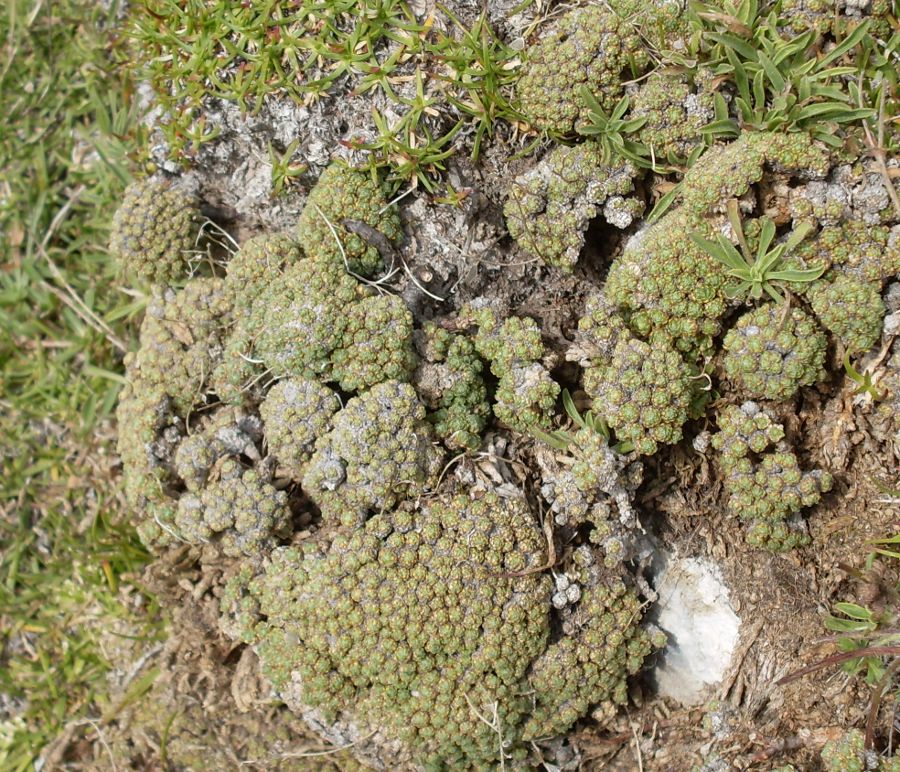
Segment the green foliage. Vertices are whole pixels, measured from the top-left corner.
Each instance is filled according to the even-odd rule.
[[[420,23],[404,0],[302,0],[289,6],[272,0],[249,0],[238,8],[224,0],[150,0],[135,11],[128,31],[142,75],[148,79],[165,114],[160,124],[173,156],[184,158],[195,154],[201,144],[218,138],[220,127],[208,126],[205,113],[210,97],[235,102],[243,112],[258,112],[267,98],[286,98],[300,102],[329,97],[337,90],[351,88],[356,95],[378,89],[387,96],[397,120],[374,110],[375,137],[367,141],[348,139],[349,147],[368,151],[372,172],[388,167],[392,186],[408,182],[434,193],[446,160],[458,150],[460,131],[471,132],[471,156],[477,160],[483,143],[500,120],[517,120],[519,115],[508,98],[516,73],[516,53],[498,38],[483,12],[469,29],[449,9],[439,6],[439,12],[449,19],[450,32],[435,31],[432,17]],[[270,146],[274,194],[280,194],[306,167],[293,158],[298,141],[279,152]],[[396,87],[412,75],[416,92],[408,98]]]
[[[538,325],[532,318],[511,316],[501,322],[495,310],[488,306],[477,308],[472,304],[461,311],[461,319],[479,325],[474,341],[476,351],[490,363],[491,372],[498,378],[494,408],[495,415],[509,427],[518,431],[529,432],[536,427],[545,431],[551,427],[553,411],[560,388],[540,361],[545,351]]]
[[[681,439],[682,427],[687,420],[692,391],[689,368],[678,352],[660,341],[651,345],[630,336],[623,336],[616,345],[609,361],[595,360],[585,373],[585,390],[592,398],[593,410],[604,417],[620,441],[626,442],[642,455],[653,455],[661,444],[673,444]]]
[[[719,94],[713,95],[708,73],[702,69],[693,79],[685,73],[671,72],[654,72],[640,85],[634,94],[631,111],[632,119],[645,118],[644,122],[638,131],[637,139],[648,151],[655,171],[669,171],[659,163],[666,160],[672,168],[690,166],[717,135],[706,127],[712,117],[720,113],[727,117],[727,109]]]
[[[827,341],[825,334],[808,313],[800,308],[784,308],[772,303],[767,303],[740,317],[723,341],[724,355],[722,362],[725,372],[732,382],[753,398],[774,399],[787,399],[793,396],[801,386],[812,385],[825,375],[824,363]]]
[[[875,770],[879,768],[868,765],[864,732],[854,728],[847,731],[843,736],[827,741],[822,749],[821,756],[826,772],[866,772],[866,770]]]
[[[484,363],[476,351],[473,341],[467,336],[450,333],[433,323],[427,323],[423,326],[426,363],[421,373],[436,372],[434,379],[420,377],[417,384],[432,411],[427,418],[434,426],[436,433],[451,450],[474,450],[481,444],[483,431],[491,411],[483,375]]]
[[[529,741],[565,732],[592,704],[611,709],[627,700],[627,676],[637,671],[652,647],[650,635],[637,624],[641,601],[620,579],[595,577],[585,588],[571,630],[549,643],[551,578],[541,569],[547,558],[547,544],[524,498],[502,497],[490,491],[474,499],[462,494],[447,494],[373,516],[362,527],[336,535],[330,544],[276,549],[255,580],[234,583],[222,606],[246,626],[263,617],[243,640],[255,638],[263,669],[279,690],[297,693],[292,673],[299,674],[303,703],[315,706],[328,718],[341,713],[363,723],[382,727],[405,745],[426,768],[492,768],[525,761]]]
[[[688,355],[713,351],[713,339],[721,330],[721,319],[726,310],[726,273],[719,269],[716,260],[690,238],[700,223],[681,207],[655,222],[636,242],[629,243],[611,267],[605,288],[609,301],[617,306],[627,325],[639,336],[654,342],[658,340]]]
[[[362,391],[376,384],[389,380],[408,380],[417,362],[412,347],[413,319],[403,300],[395,295],[383,295],[365,298],[347,308],[347,321],[339,347],[333,353],[331,359],[334,379],[345,392]]]
[[[228,291],[234,296],[240,295],[249,301],[263,292],[269,284],[289,266],[299,261],[302,255],[299,245],[291,238],[283,234],[263,234],[247,239],[229,259],[226,266],[227,272],[225,280]]]
[[[809,267],[821,265],[836,272],[880,287],[882,281],[900,273],[900,245],[890,238],[890,228],[854,220],[848,220],[835,225],[828,225],[822,228],[814,238],[805,240],[794,252],[802,264]],[[807,207],[804,201],[793,207],[793,219],[819,218],[816,207]],[[844,215],[842,210],[838,216]]]
[[[415,19],[401,0],[366,0],[362,3],[348,0],[304,0],[290,8],[272,0],[251,0],[236,7],[232,2],[194,0],[151,0],[136,9],[129,29],[142,75],[147,76],[166,114],[162,125],[173,151],[180,153],[217,137],[217,129],[206,129],[204,118],[204,99],[211,97],[235,102],[245,111],[259,111],[266,97],[280,93],[297,99],[324,94],[341,76],[350,75],[363,78],[361,88],[388,84],[387,78],[373,79],[383,69],[378,57],[382,42],[393,39],[403,45],[417,46]]]
[[[115,213],[110,241],[110,251],[120,263],[123,273],[151,283],[170,283],[186,279],[190,265],[190,251],[196,247],[196,235],[199,216],[193,197],[161,180],[150,179],[133,183],[126,189],[123,201]]]
[[[721,234],[717,234],[715,243],[695,233],[691,235],[693,241],[728,269],[728,275],[739,281],[725,289],[731,297],[747,295],[754,299],[760,299],[764,292],[777,302],[785,300],[777,288],[780,283],[809,283],[820,277],[824,271],[824,267],[805,269],[793,268],[784,257],[791,253],[808,234],[813,227],[807,223],[801,223],[784,242],[771,246],[776,234],[776,225],[768,218],[762,218],[757,248],[754,254],[747,243],[736,199],[728,202],[729,221],[741,248],[740,252]]]
[[[747,541],[753,546],[778,552],[792,549],[810,541],[800,523],[790,518],[792,514],[819,501],[823,493],[831,489],[833,482],[831,475],[820,470],[803,472],[795,455],[784,441],[784,429],[771,412],[754,402],[746,402],[739,406],[729,405],[716,415],[719,431],[712,436],[712,446],[720,452],[719,461],[724,473],[729,510],[747,524]]]
[[[763,17],[758,0],[741,0],[735,3],[727,2],[720,8],[696,4],[696,16],[702,28],[702,53],[715,77],[729,80],[735,85],[738,123],[732,124],[735,135],[741,130],[776,131],[808,131],[815,139],[835,148],[842,147],[843,137],[834,131],[837,127],[871,118],[875,114],[873,109],[856,107],[847,89],[841,87],[840,77],[857,74],[856,67],[836,64],[857,52],[868,32],[869,22],[863,22],[826,53],[820,55],[813,50],[816,34],[815,30],[787,39],[782,36],[777,13],[773,10]],[[709,126],[708,130],[727,129],[728,119]]]
[[[850,355],[849,351],[845,351],[843,361],[843,366],[847,377],[856,383],[857,387],[854,393],[857,395],[867,394],[874,400],[878,400],[884,398],[885,394],[883,390],[879,390],[873,383],[872,373],[866,370],[861,373],[855,368],[850,359]]]
[[[491,137],[499,120],[515,121],[521,117],[510,101],[509,93],[516,78],[516,53],[499,38],[489,24],[486,12],[482,12],[469,30],[446,6],[438,5],[439,10],[449,18],[453,30],[451,34],[439,31],[430,36],[430,24],[419,30],[421,50],[417,52],[422,63],[414,72],[415,96],[411,98],[392,97],[400,117],[393,124],[380,112],[373,110],[373,121],[376,131],[375,139],[364,142],[351,139],[347,143],[350,148],[369,151],[369,164],[374,176],[379,168],[389,167],[388,182],[395,186],[406,182],[432,193],[437,193],[439,178],[448,159],[457,152],[463,130],[471,135],[471,159],[478,160],[485,137]],[[449,127],[441,126],[440,119],[445,119],[455,112],[459,116]],[[379,72],[386,74],[391,69],[383,64]]]
[[[232,557],[248,556],[253,557],[274,548],[277,536],[288,531],[291,516],[287,506],[287,493],[276,489],[262,478],[256,469],[245,469],[233,458],[229,458],[216,468],[216,479],[212,480],[198,493],[187,493],[179,499],[174,525],[182,539],[193,544],[217,542],[225,555]]]
[[[875,748],[866,748],[866,735],[861,729],[850,728],[841,736],[826,742],[821,753],[824,772],[900,772],[900,756],[896,752],[896,745],[889,756],[880,755]]]
[[[437,113],[438,99],[434,96],[426,96],[424,89],[424,76],[418,71],[416,75],[416,96],[411,100],[397,100],[408,109],[395,122],[390,123],[388,117],[373,108],[372,117],[377,134],[373,140],[366,142],[351,139],[345,143],[352,149],[368,151],[370,169],[374,178],[382,167],[389,167],[388,182],[396,186],[407,181],[414,187],[421,186],[430,193],[437,191],[437,178],[446,168],[445,161],[457,151],[453,142],[465,123],[460,119],[448,131],[436,133],[432,126],[433,118]]]
[[[331,431],[319,438],[302,480],[303,490],[320,508],[325,519],[350,526],[362,523],[370,513],[392,508],[411,491],[419,492],[433,484],[441,465],[442,453],[433,443],[432,427],[425,420],[425,410],[411,385],[387,380],[349,401],[344,408],[335,414]]]
[[[260,416],[264,422],[268,451],[277,458],[280,466],[295,480],[301,480],[303,468],[314,452],[316,440],[330,431],[333,424],[333,416],[340,408],[340,402],[336,393],[314,380],[302,378],[292,378],[280,381],[269,390],[259,408]]]
[[[577,339],[590,359],[601,357],[606,360],[610,359],[620,336],[629,334],[624,320],[617,307],[604,291],[596,290],[587,297],[583,314],[578,320]]]
[[[366,295],[362,286],[338,265],[305,259],[291,265],[254,300],[248,312],[240,317],[231,334],[240,342],[247,342],[249,349],[237,352],[237,359],[261,360],[277,377],[288,376],[318,377],[330,374],[332,354],[340,347],[348,321],[346,313],[348,307]]]
[[[515,62],[517,53],[499,38],[489,24],[486,10],[482,11],[471,29],[466,29],[462,22],[445,6],[439,5],[440,10],[451,19],[458,33],[457,37],[438,32],[434,42],[428,45],[428,51],[449,73],[437,75],[447,86],[446,97],[450,105],[474,121],[474,135],[471,154],[473,162],[478,159],[484,138],[491,137],[499,120],[515,121],[522,117],[512,105],[508,95],[518,75]]]
[[[128,181],[128,154],[143,131],[133,81],[117,66],[124,57],[120,42],[106,35],[114,26],[119,6],[74,0],[51,3],[6,3],[0,11],[0,36],[5,44],[0,59],[0,177],[0,455],[0,689],[18,717],[0,722],[0,768],[14,772],[33,769],[41,752],[68,724],[99,713],[110,664],[101,646],[116,622],[135,623],[142,636],[155,637],[160,612],[151,598],[143,597],[148,617],[135,620],[132,606],[142,595],[130,579],[145,566],[148,557],[119,515],[122,501],[110,485],[114,451],[109,422],[122,381],[120,359],[130,334],[125,320],[134,315],[143,302],[123,295],[115,286],[116,266],[106,250],[113,213]],[[79,738],[94,736],[90,725],[78,725]],[[130,593],[131,603],[121,604],[118,592]]]
[[[593,97],[600,102],[601,110],[613,112],[623,92],[623,72],[628,71],[637,76],[649,63],[649,56],[636,25],[606,7],[589,5],[571,10],[555,21],[524,54],[525,64],[516,91],[522,112],[538,129],[559,135],[571,134],[579,124],[590,123],[588,115],[590,108],[584,97]]]
[[[626,139],[626,135],[634,133],[647,122],[647,117],[625,119],[629,106],[629,100],[627,96],[622,97],[608,114],[586,86],[581,86],[581,97],[587,107],[587,122],[577,127],[578,133],[592,138],[599,145],[601,162],[608,164],[620,158],[626,159],[641,167],[650,167],[649,152],[640,144]]]
[[[351,267],[373,271],[382,260],[379,248],[401,233],[397,212],[386,204],[381,188],[365,174],[341,165],[331,166],[311,194],[299,227],[305,255],[293,240],[281,234],[260,235],[248,240],[228,261],[226,277],[193,278],[179,291],[164,289],[148,304],[137,351],[126,356],[126,388],[119,402],[119,446],[127,496],[144,543],[158,550],[180,541],[192,544],[213,543],[229,556],[266,552],[291,521],[286,496],[271,485],[272,467],[261,457],[265,445],[284,471],[298,479],[329,517],[365,517],[369,509],[394,505],[400,492],[430,480],[440,459],[423,408],[408,381],[417,362],[412,347],[413,320],[404,302],[397,295],[378,295],[348,272]],[[328,383],[358,394],[331,420],[339,404]]]
[[[505,576],[541,565],[547,547],[524,501],[489,494],[475,501],[463,495],[437,497],[419,508],[374,515],[363,527],[337,537],[326,550],[281,549],[274,553],[263,576],[250,586],[268,620],[258,627],[261,664],[279,689],[295,670],[302,676],[303,700],[331,716],[343,710],[366,722],[375,722],[415,751],[415,758],[434,768],[457,768],[496,761],[507,749],[522,757],[521,728],[533,701],[523,696],[529,663],[545,648],[550,626],[547,605],[550,579],[544,574]],[[479,716],[496,716],[494,728]]]
[[[368,277],[391,267],[385,265],[381,250],[392,249],[402,232],[397,208],[387,201],[384,188],[378,180],[339,161],[335,161],[326,168],[310,193],[297,225],[297,238],[307,255],[314,260],[331,263],[350,272]]]
[[[621,625],[620,619],[637,619],[641,602],[619,579],[605,586],[591,587],[585,591],[575,615],[577,635],[564,637],[549,647],[533,666],[529,681],[540,697],[525,727],[526,739],[555,735],[563,728],[568,728],[594,704],[601,701],[610,707],[627,702],[627,683],[624,675],[636,673],[653,647],[647,631]]]
[[[873,548],[866,558],[863,573],[855,573],[857,580],[879,581],[881,590],[884,595],[877,609],[847,601],[837,602],[833,605],[833,612],[825,618],[826,628],[839,634],[837,642],[840,652],[850,652],[859,649],[900,645],[900,632],[896,629],[900,617],[900,580],[889,585],[878,577],[888,577],[900,567],[900,533],[870,542]],[[846,673],[864,675],[867,683],[871,685],[879,683],[885,676],[889,658],[868,654],[848,660],[842,665]]]
[[[273,193],[276,197],[281,194],[308,170],[308,165],[295,161],[294,157],[300,144],[300,139],[296,138],[281,152],[277,152],[273,144],[269,142],[269,162],[272,169],[271,175],[272,181]]]
[[[608,440],[610,436],[609,428],[603,417],[595,416],[592,410],[588,410],[584,414],[580,413],[568,389],[562,389],[561,400],[565,411],[568,416],[579,430],[585,430],[596,433]],[[555,448],[565,451],[573,444],[574,436],[572,432],[563,430],[558,430],[550,432],[546,432],[533,428],[532,433],[540,439]],[[616,447],[621,452],[628,452],[620,446]]]
[[[210,374],[216,366],[226,337],[225,330],[232,320],[233,300],[222,278],[200,278],[191,281],[179,292],[167,289],[151,299],[140,330],[140,345],[137,351],[127,355],[126,362],[145,392],[165,394],[173,400],[176,407],[185,412],[202,399]]]
[[[823,326],[835,335],[849,353],[854,354],[866,352],[880,339],[886,308],[880,294],[880,283],[866,282],[849,275],[838,274],[829,281],[824,279],[811,287],[808,296],[812,309]]]
[[[495,393],[494,414],[505,424],[516,431],[529,432],[536,427],[549,428],[552,422],[553,411],[560,388],[547,369],[540,363],[515,362],[500,378]]]
[[[739,199],[756,183],[761,180],[767,168],[777,168],[783,174],[805,178],[809,176],[822,177],[828,172],[832,164],[828,153],[804,132],[787,133],[775,132],[744,132],[734,142],[714,145],[689,167],[685,173],[676,197],[680,197],[684,208],[692,217],[705,217],[724,206],[729,199]]]

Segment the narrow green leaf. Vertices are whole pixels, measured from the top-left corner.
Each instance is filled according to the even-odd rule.
[[[648,118],[646,117],[639,117],[628,120],[622,123],[620,130],[623,133],[631,133],[639,129],[647,122]]]
[[[791,71],[792,78],[807,76],[814,80],[814,74],[816,70],[817,62],[815,58],[806,58],[792,64],[793,65]]]
[[[739,298],[745,296],[752,285],[749,281],[744,280],[736,283],[727,285],[724,289],[726,296],[730,298]]]
[[[826,55],[823,59],[819,61],[819,67],[825,67],[832,62],[836,61],[853,48],[866,36],[871,25],[871,21],[867,19],[854,29],[852,33]]]
[[[733,69],[732,74],[739,94],[748,104],[751,100],[751,97],[747,72],[744,66],[734,53],[730,49],[726,51],[726,56],[731,64]]]
[[[762,52],[758,52],[758,58],[760,63],[764,69],[768,78],[776,92],[783,92],[787,83],[772,60]]]
[[[582,85],[580,91],[582,100],[584,101],[587,106],[589,111],[600,115],[604,115],[603,108],[587,86]]]
[[[719,43],[726,48],[726,51],[734,51],[741,55],[746,61],[753,62],[757,61],[757,50],[752,44],[734,35],[727,33],[719,33],[711,32],[705,36],[710,40]]]
[[[572,440],[565,433],[559,432],[549,433],[533,426],[530,433],[538,439],[559,450],[566,450]]]
[[[621,119],[625,114],[629,105],[629,100],[627,96],[623,96],[616,105],[613,110],[610,117],[613,121]]]
[[[702,145],[698,144],[691,152],[686,161],[687,168],[691,167],[698,161],[705,151],[707,149]]]
[[[825,619],[824,624],[825,628],[837,632],[844,632],[848,633],[863,632],[868,632],[870,629],[868,625],[860,622],[830,616]],[[858,647],[855,645],[848,650]]]
[[[701,128],[701,133],[713,136],[738,136],[740,131],[735,121],[728,119],[723,119],[714,121],[706,125]]]
[[[726,210],[729,223],[742,250],[745,256],[749,256],[751,252],[745,238],[739,205],[737,199],[731,198],[726,204]]]
[[[729,120],[729,113],[727,103],[721,93],[717,91],[714,96],[715,117],[716,121]]]
[[[838,149],[842,147],[844,143],[843,139],[826,130],[818,130],[813,133],[813,135],[816,140],[833,148]]]
[[[771,271],[779,264],[781,256],[784,251],[784,244],[780,244],[758,257],[753,266],[753,275],[761,280],[770,279],[772,275]]]
[[[794,119],[798,122],[812,118],[819,118],[825,120],[829,119],[833,115],[838,115],[850,112],[851,113],[858,112],[849,108],[845,103],[828,102],[809,104],[797,112]],[[863,110],[864,115],[860,117],[868,117],[875,111],[867,110]]]
[[[585,428],[586,425],[584,420],[580,414],[568,389],[563,389],[562,396],[562,401],[564,409],[571,419],[581,428]]]
[[[766,100],[765,79],[764,70],[759,70],[754,76],[753,81],[754,111],[761,111],[765,110]]]
[[[849,66],[842,66],[821,70],[817,70],[813,76],[813,79],[817,81],[840,77],[848,75],[853,75],[858,72],[857,68]]]
[[[762,290],[773,300],[779,304],[784,302],[784,297],[776,288],[766,281],[762,286]],[[757,299],[761,298],[762,292],[757,284],[753,288],[752,296]]]
[[[872,618],[872,612],[868,609],[857,604],[848,602],[838,602],[833,606],[836,610],[852,619],[864,621],[870,621]]]
[[[757,260],[761,262],[768,251],[776,232],[776,227],[773,221],[768,218],[763,218],[759,239],[757,254]]]
[[[660,198],[647,218],[649,224],[658,220],[671,206],[680,194],[681,182],[670,191]]]
[[[876,114],[876,110],[869,108],[861,108],[853,110],[848,110],[841,114],[840,115],[832,116],[829,120],[839,123],[849,123],[874,117]]]
[[[794,228],[785,243],[785,252],[792,252],[807,236],[813,229],[813,225],[809,222],[804,222],[795,228]]]
[[[693,232],[690,237],[693,242],[711,256],[732,270],[739,271],[745,270],[747,267],[745,262],[731,244],[718,234],[717,237],[717,243],[704,238]]]
[[[788,269],[771,272],[767,274],[767,278],[773,280],[803,283],[813,281],[819,278],[824,273],[825,267],[822,266],[817,268],[800,270],[798,269]]]
[[[776,66],[779,65],[787,59],[805,51],[812,41],[813,32],[808,32],[803,35],[796,37],[784,45],[778,47],[778,51],[773,54],[772,58]]]
[[[847,94],[840,88],[836,86],[825,86],[812,82],[812,98],[819,100],[828,100],[847,103]]]

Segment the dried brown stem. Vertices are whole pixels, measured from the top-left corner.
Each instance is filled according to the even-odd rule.
[[[900,646],[870,646],[839,653],[825,658],[813,664],[795,671],[776,681],[776,685],[783,686],[793,682],[811,673],[832,665],[841,663],[845,661],[861,657],[874,656],[900,656]]]

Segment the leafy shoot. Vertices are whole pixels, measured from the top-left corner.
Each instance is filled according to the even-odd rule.
[[[649,153],[643,145],[627,139],[625,135],[633,133],[643,126],[647,119],[644,117],[629,119],[624,118],[629,106],[628,96],[622,97],[608,116],[603,108],[587,87],[582,86],[581,95],[589,110],[590,122],[577,128],[578,133],[591,138],[600,144],[602,162],[609,163],[618,158],[625,158],[641,168],[651,168],[652,164]]]
[[[691,235],[692,241],[728,268],[728,275],[738,280],[726,290],[732,298],[747,295],[754,299],[763,298],[763,292],[777,302],[785,300],[777,287],[782,283],[807,283],[818,279],[825,270],[825,266],[808,269],[796,269],[785,259],[806,237],[813,228],[808,222],[796,227],[784,242],[772,246],[776,233],[775,223],[767,217],[762,218],[758,245],[754,255],[746,241],[736,199],[728,202],[728,214],[730,223],[740,246],[740,251],[721,234],[717,234],[715,242],[704,238],[695,233]]]

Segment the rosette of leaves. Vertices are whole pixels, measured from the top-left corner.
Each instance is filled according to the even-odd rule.
[[[706,128],[721,133],[730,129],[735,137],[741,130],[778,131],[808,131],[813,138],[833,148],[843,147],[844,137],[834,131],[837,127],[872,117],[875,111],[854,104],[849,90],[840,86],[836,79],[857,74],[857,68],[836,64],[868,37],[870,22],[865,20],[821,58],[812,53],[817,37],[815,29],[787,40],[781,35],[775,10],[762,17],[759,3],[745,1],[736,4],[726,3],[720,7],[701,6],[696,14],[702,29],[701,36],[703,55],[716,78],[731,81],[736,91],[734,102],[738,121],[722,118]]]
[[[786,240],[773,246],[776,230],[775,223],[767,217],[761,218],[758,243],[755,251],[751,249],[746,239],[736,200],[731,199],[727,206],[729,220],[740,247],[740,251],[721,234],[716,234],[716,241],[707,240],[696,233],[691,234],[691,239],[728,269],[728,275],[738,280],[725,290],[730,297],[748,296],[756,300],[761,299],[764,293],[777,302],[785,300],[778,288],[782,283],[807,283],[818,279],[825,270],[825,266],[806,269],[797,268],[785,258],[799,245],[812,229],[812,224],[803,223],[794,229]]]
[[[651,164],[648,150],[642,145],[625,137],[639,130],[647,121],[647,117],[625,118],[629,108],[629,98],[625,95],[618,101],[611,112],[607,114],[599,102],[585,85],[581,87],[581,95],[588,109],[589,122],[577,127],[578,133],[591,138],[599,145],[601,152],[601,162],[610,163],[618,159],[626,159],[642,168],[649,168]]]

